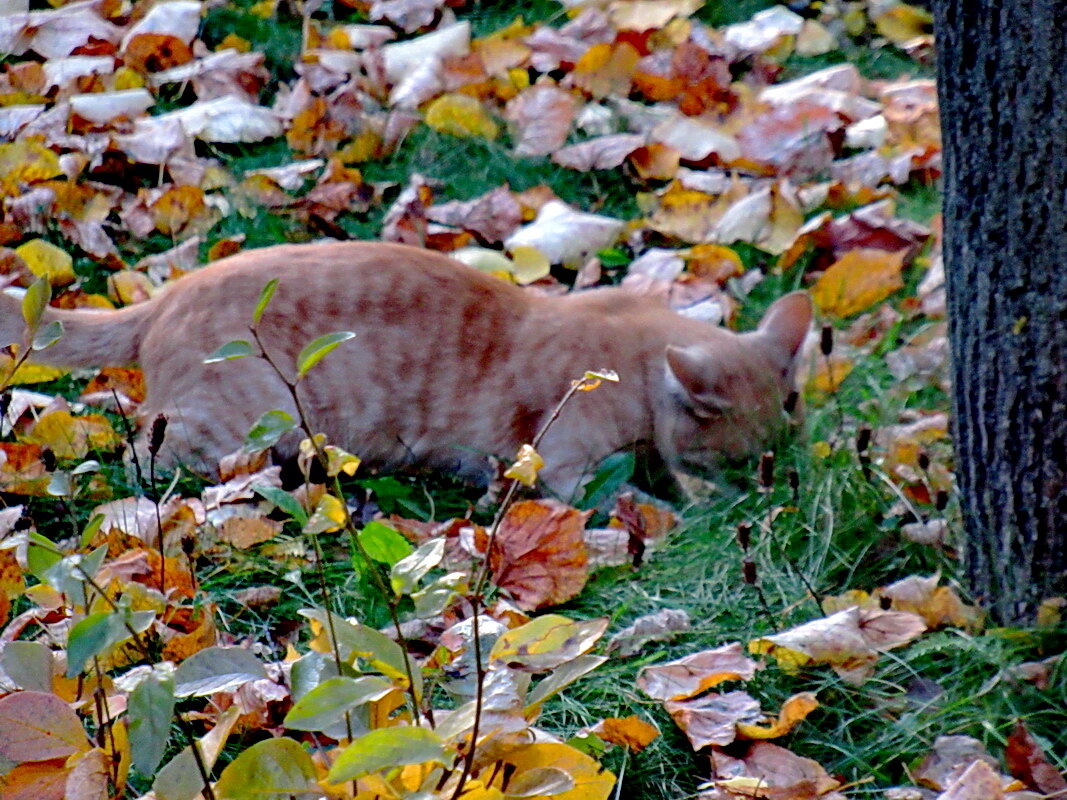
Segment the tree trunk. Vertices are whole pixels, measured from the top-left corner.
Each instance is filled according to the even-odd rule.
[[[953,366],[956,473],[964,523],[966,571],[973,590],[1002,624],[1026,619],[1041,599],[1067,592],[1067,4],[1062,0],[936,0],[934,7],[944,159],[944,246]]]

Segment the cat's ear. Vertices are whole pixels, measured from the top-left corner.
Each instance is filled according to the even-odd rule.
[[[708,418],[722,413],[730,408],[731,402],[717,386],[720,370],[708,349],[698,346],[683,347],[668,345],[666,352],[668,379],[676,393],[685,404],[698,416]]]
[[[791,364],[807,336],[813,316],[813,305],[809,295],[802,291],[796,291],[782,297],[770,306],[758,326],[758,330],[762,336],[772,347],[783,365]]]

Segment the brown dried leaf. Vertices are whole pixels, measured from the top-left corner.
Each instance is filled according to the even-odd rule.
[[[844,800],[844,796],[835,790],[842,784],[833,778],[814,760],[801,757],[782,747],[766,742],[756,742],[742,757],[735,757],[713,748],[711,759],[714,784],[728,792],[730,796],[763,797],[772,800]]]
[[[619,166],[638,148],[644,144],[646,138],[640,135],[623,133],[600,136],[578,144],[567,146],[553,153],[552,161],[562,166],[581,171],[588,171],[596,169],[611,169]]]
[[[939,796],[937,800],[1003,800],[1004,794],[1001,779],[996,770],[983,760],[977,760],[970,764],[964,772]]]
[[[919,615],[910,613],[885,611],[880,609],[853,607],[775,635],[755,640],[749,643],[749,650],[754,653],[766,653],[774,656],[783,670],[794,671],[808,664],[827,664],[845,680],[854,683],[862,683],[871,673],[879,652],[906,644],[927,629]]]
[[[725,694],[709,693],[697,699],[683,701],[667,700],[665,707],[681,730],[687,735],[694,750],[699,750],[710,745],[724,746],[736,741],[738,724],[755,724],[763,718],[759,702],[743,691],[736,691]]]
[[[539,84],[527,89],[507,103],[505,116],[514,126],[513,137],[516,141],[515,153],[524,156],[547,155],[561,148],[565,142],[578,109],[578,100],[574,95],[551,84]]]
[[[929,628],[933,629],[947,625],[962,627],[973,626],[980,617],[979,610],[963,603],[956,593],[948,586],[938,586],[940,576],[936,574],[928,577],[910,576],[873,592],[874,598],[887,598],[890,602],[893,610],[910,612],[921,615]]]
[[[969,736],[955,735],[953,736],[941,736],[937,738],[931,751],[923,760],[919,767],[913,771],[912,776],[919,784],[940,791],[947,789],[949,785],[956,781],[972,763],[981,761],[994,768],[997,766],[996,760],[990,756],[981,742]]]
[[[621,630],[612,637],[607,646],[607,652],[617,652],[622,658],[634,655],[651,642],[671,641],[680,634],[691,630],[691,622],[688,613],[679,609],[663,609],[657,612],[640,617],[631,625]]]
[[[750,679],[761,666],[743,654],[740,643],[731,643],[717,648],[700,652],[677,660],[643,668],[637,678],[637,686],[648,695],[659,700],[678,700],[691,697],[726,680]]]
[[[588,576],[588,566],[583,534],[585,523],[591,512],[582,512],[552,500],[520,501],[511,507],[501,524],[489,554],[490,569],[495,584],[510,595],[519,607],[525,610],[534,610],[561,603],[577,595],[584,586]]]
[[[1067,792],[1067,780],[1046,757],[1042,749],[1030,733],[1023,722],[1018,720],[1008,740],[1005,752],[1005,760],[1010,773],[1031,788],[1044,794],[1052,795]]]

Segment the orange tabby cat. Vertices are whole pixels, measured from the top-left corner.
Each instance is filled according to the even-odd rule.
[[[314,428],[374,466],[390,469],[411,464],[451,469],[469,478],[486,474],[487,454],[511,460],[521,444],[530,442],[574,379],[591,369],[614,369],[621,381],[573,397],[538,448],[546,463],[540,477],[548,490],[570,497],[606,455],[634,445],[652,446],[670,467],[701,471],[714,466],[720,455],[741,456],[758,450],[783,421],[783,400],[792,387],[795,358],[811,322],[811,302],[805,293],[792,293],[773,304],[755,332],[738,334],[672,313],[662,302],[611,287],[551,297],[537,295],[432,252],[394,244],[351,242],[281,246],[242,252],[180,279],[151,300],[115,311],[48,309],[43,320],[60,319],[66,332],[56,344],[34,356],[40,362],[70,367],[139,364],[145,373],[148,394],[141,411],[146,421],[164,413],[170,422],[161,456],[168,465],[183,464],[201,473],[216,474],[218,458],[240,448],[254,420],[272,408],[295,413],[289,392],[264,360],[250,357],[206,365],[203,358],[231,340],[248,338],[252,312],[268,280],[279,278],[278,288],[261,321],[261,333],[274,362],[294,370],[297,353],[316,336],[344,329],[356,333],[309,372],[299,386]],[[0,308],[0,345],[26,337],[17,298],[4,296]],[[295,433],[277,446],[278,455],[292,454],[300,437]]]

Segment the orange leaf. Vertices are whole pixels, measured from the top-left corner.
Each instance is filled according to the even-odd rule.
[[[160,72],[193,60],[193,53],[185,42],[175,36],[157,33],[142,33],[134,36],[127,45],[124,55],[126,65],[141,72]]]
[[[38,444],[16,443],[0,443],[0,490],[11,493],[33,496],[47,496],[47,489],[50,482],[50,477],[41,461],[41,448]]]
[[[70,774],[64,758],[22,763],[0,777],[0,795],[6,800],[64,800],[67,776]]]
[[[531,500],[517,503],[510,509],[501,524],[489,555],[494,583],[513,597],[517,605],[525,610],[533,610],[564,602],[578,594],[584,586],[588,576],[587,554],[582,534],[590,512],[582,512],[552,500]]]
[[[680,154],[676,149],[664,144],[654,142],[638,148],[630,153],[628,158],[638,176],[644,180],[668,180],[674,178],[678,171],[680,160]]]
[[[627,41],[615,44],[599,43],[594,45],[578,60],[571,75],[574,85],[582,89],[595,98],[602,98],[611,95],[620,95],[624,97],[629,93],[632,82],[632,74],[641,54]]]
[[[847,252],[824,272],[812,289],[812,299],[823,313],[844,317],[861,312],[883,300],[903,286],[901,275],[906,251],[890,252],[873,249],[858,249]]]
[[[192,221],[203,214],[207,209],[203,190],[196,186],[180,185],[168,189],[149,207],[157,230],[166,235],[176,235]]]
[[[89,382],[82,391],[81,399],[90,402],[87,397],[98,394],[108,396],[114,391],[121,397],[125,397],[134,402],[138,403],[143,401],[145,396],[145,385],[143,373],[140,369],[132,368],[104,367]]]
[[[603,741],[627,747],[631,752],[639,752],[660,735],[659,728],[635,715],[624,718],[607,718],[596,725],[592,730]]]
[[[776,720],[772,721],[769,725],[738,723],[737,731],[740,736],[751,739],[764,739],[777,738],[789,732],[819,705],[814,693],[806,692],[791,696],[783,705]]]

